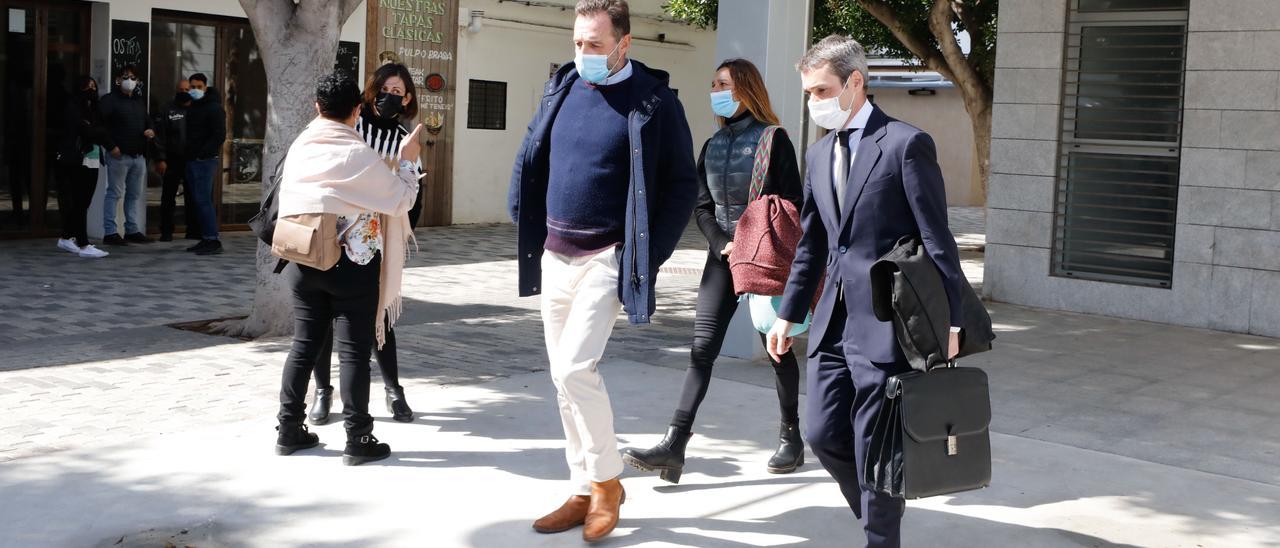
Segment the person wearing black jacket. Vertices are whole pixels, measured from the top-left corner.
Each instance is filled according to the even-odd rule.
[[[138,91],[139,79],[133,65],[127,65],[120,71],[117,88],[101,99],[100,110],[110,137],[115,145],[109,152],[106,162],[108,170],[108,181],[103,207],[104,245],[126,245],[130,243],[151,243],[151,239],[144,234],[145,227],[138,223],[145,202],[146,154],[150,141],[155,135],[144,98]],[[124,195],[125,233],[123,239],[118,233],[116,210],[122,191]]]
[[[401,141],[410,134],[403,122],[413,120],[417,113],[416,90],[409,70],[403,64],[391,63],[379,67],[366,84],[360,114],[357,119],[355,129],[370,146],[387,160],[399,159]],[[373,351],[384,383],[386,409],[397,422],[411,422],[415,419],[398,377],[398,358],[394,330],[388,325],[384,346]],[[332,334],[331,334],[313,371],[316,389],[308,419],[311,424],[320,425],[328,422],[334,388],[331,383]],[[420,218],[422,195],[420,191],[409,214],[411,225],[416,226]],[[415,162],[415,168],[421,177],[421,160]]]
[[[212,201],[213,186],[220,163],[219,159],[226,136],[225,115],[217,89],[207,86],[207,77],[201,73],[195,73],[188,78],[192,102],[186,117],[186,131],[185,158],[187,162],[185,176],[188,191],[187,199],[195,204],[201,241],[186,249],[200,255],[221,254],[223,247],[219,239],[217,214]]]
[[[62,233],[58,243],[59,248],[85,258],[100,258],[109,255],[89,243],[87,232],[87,212],[96,191],[99,169],[107,150],[116,148],[104,126],[100,112],[97,81],[88,76],[82,76],[77,79],[76,92],[69,101],[64,117],[63,138],[58,147],[58,172],[59,176],[58,197],[62,228]]]
[[[642,471],[661,471],[661,479],[678,484],[684,464],[684,453],[698,409],[709,387],[712,369],[738,305],[728,261],[737,224],[748,204],[756,148],[767,128],[779,124],[760,73],[750,61],[735,58],[719,65],[712,85],[711,102],[722,128],[704,144],[698,161],[699,197],[695,212],[698,225],[708,241],[709,251],[699,289],[689,367],[679,402],[664,440],[650,449],[625,449],[622,459]],[[803,463],[804,448],[798,425],[799,369],[794,353],[789,352],[773,363],[781,414],[780,445],[766,467],[770,473],[791,473]],[[793,145],[783,130],[773,132],[770,162],[761,195],[775,194],[798,205],[802,198],[802,186]]]
[[[179,81],[174,99],[164,111],[158,114],[155,123],[157,134],[154,150],[154,168],[163,179],[160,213],[160,241],[172,241],[175,226],[174,219],[178,189],[182,187],[185,198],[184,208],[187,239],[200,240],[196,210],[191,201],[192,192],[185,182],[187,132],[186,125],[187,112],[192,102],[189,83],[185,79]]]

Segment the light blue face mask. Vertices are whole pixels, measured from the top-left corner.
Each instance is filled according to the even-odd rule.
[[[733,99],[732,90],[724,90],[710,93],[711,106],[714,114],[722,117],[729,118],[735,115],[740,107],[741,103]]]
[[[612,67],[608,63],[608,58],[620,48],[622,42],[619,42],[615,49],[607,55],[577,53],[575,60],[575,66],[580,76],[585,80],[593,84],[603,84],[612,73]]]
[[[198,101],[202,99],[204,95],[204,91],[200,89],[192,88],[188,93],[191,97],[193,101]]]

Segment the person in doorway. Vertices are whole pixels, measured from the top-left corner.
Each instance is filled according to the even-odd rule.
[[[63,231],[56,245],[61,249],[85,258],[102,258],[109,254],[89,243],[87,231],[87,213],[96,190],[100,168],[107,151],[116,148],[103,124],[99,106],[97,81],[88,75],[77,78],[77,92],[68,101],[64,114],[62,138],[57,151],[59,176],[58,198]]]
[[[614,429],[612,408],[598,365],[621,308],[633,324],[648,324],[655,308],[655,279],[660,266],[672,255],[693,209],[697,182],[691,135],[682,105],[669,86],[669,75],[627,58],[631,44],[629,9],[624,0],[580,0],[575,7],[574,43],[577,59],[559,69],[549,82],[515,161],[509,196],[511,218],[518,226],[519,293],[523,296],[542,294],[541,310],[552,380],[556,388],[571,481],[569,498],[559,508],[535,521],[532,528],[541,533],[561,532],[583,524],[583,540],[596,541],[608,535],[617,524],[624,493],[619,477],[623,468]]]
[[[200,240],[196,209],[191,202],[192,192],[185,181],[187,132],[186,121],[187,113],[193,101],[188,80],[183,79],[178,82],[174,99],[165,110],[157,116],[155,123],[157,134],[154,150],[154,169],[163,179],[160,214],[160,242],[172,241],[175,226],[174,217],[178,191],[181,187],[185,198],[184,208],[186,229],[186,239]]]
[[[340,380],[347,439],[343,461],[348,466],[385,459],[391,448],[373,437],[373,420],[368,411],[370,375],[369,362],[373,348],[384,345],[385,335],[401,310],[401,277],[411,235],[407,214],[419,189],[413,159],[419,158],[421,125],[402,140],[397,170],[389,169],[385,159],[367,145],[354,129],[361,105],[359,88],[351,77],[340,71],[322,77],[317,84],[316,107],[320,117],[311,122],[292,144],[286,158],[279,191],[279,218],[308,213],[336,214],[341,256],[336,266],[323,271],[291,263],[285,271],[294,299],[295,328],[292,348],[283,370],[276,454],[286,455],[318,445],[318,437],[305,427],[305,393],[314,366],[332,331],[340,349]]]
[[[101,100],[101,112],[111,140],[115,144],[106,158],[108,177],[103,210],[104,235],[102,243],[109,245],[126,245],[130,243],[150,243],[154,241],[144,234],[145,227],[139,224],[145,199],[146,157],[148,143],[155,135],[143,95],[136,92],[141,84],[134,67],[126,64],[118,75],[115,89]],[[119,236],[116,213],[121,193],[124,193],[125,237]]]
[[[410,134],[404,123],[413,120],[417,113],[417,100],[415,86],[406,66],[398,64],[387,64],[378,68],[366,84],[362,99],[362,107],[355,128],[367,143],[386,160],[398,160],[403,139]],[[374,352],[384,385],[387,412],[398,422],[413,422],[414,416],[399,380],[398,362],[394,330],[388,328],[386,336],[386,343]],[[327,423],[332,404],[331,365],[331,336],[315,367],[314,374],[316,389],[308,419],[309,423],[318,425]],[[421,209],[421,192],[408,214],[411,226],[417,226]],[[421,178],[421,162],[414,158],[416,170]]]
[[[918,237],[940,272],[950,308],[950,326],[961,326],[963,277],[954,238],[948,227],[946,194],[933,140],[925,132],[890,117],[867,100],[868,65],[863,47],[850,37],[832,35],[812,46],[798,63],[812,121],[831,132],[808,150],[801,220],[803,231],[775,324],[768,334],[768,349],[775,359],[790,349],[792,324],[804,321],[825,272],[827,281],[812,318],[809,342],[805,439],[833,478],[856,516],[864,521],[867,547],[900,547],[904,500],[878,492],[860,481],[875,418],[884,404],[886,379],[912,370],[895,337],[892,322],[880,322],[872,311],[870,266],[906,235]],[[948,358],[959,352],[959,327],[952,328]]]
[[[699,288],[689,366],[679,403],[664,439],[650,449],[628,449],[623,452],[623,460],[642,471],[660,470],[662,479],[678,484],[685,461],[685,449],[699,408],[711,382],[712,369],[738,305],[728,261],[738,221],[748,206],[757,147],[768,128],[779,124],[762,77],[754,64],[742,58],[726,61],[718,67],[712,83],[711,106],[721,127],[704,145],[698,161],[699,197],[694,216],[710,247]],[[781,414],[780,445],[766,466],[769,473],[791,473],[803,463],[804,447],[798,424],[799,367],[793,352],[787,352],[773,364]],[[802,186],[793,146],[785,132],[779,129],[772,133],[770,160],[761,195],[778,195],[798,205],[802,198]]]
[[[222,254],[223,246],[219,239],[219,220],[213,202],[213,188],[219,172],[221,154],[226,135],[224,110],[217,89],[208,86],[207,77],[201,73],[194,73],[188,79],[190,86],[188,93],[192,100],[186,116],[186,142],[184,150],[186,165],[184,176],[187,189],[186,197],[188,209],[194,205],[201,241],[186,249],[200,255]]]

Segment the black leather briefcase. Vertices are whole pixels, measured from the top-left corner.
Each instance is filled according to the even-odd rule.
[[[989,429],[991,413],[987,376],[981,369],[955,366],[935,367],[927,372],[914,371],[891,377],[886,384],[886,399],[874,425],[864,467],[864,482],[878,491],[895,497],[913,499],[947,494],[983,488],[990,484],[991,468]]]

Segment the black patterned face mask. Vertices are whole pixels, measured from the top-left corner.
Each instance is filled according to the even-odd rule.
[[[394,119],[398,117],[403,109],[403,102],[404,96],[390,93],[383,92],[378,94],[376,98],[375,105],[379,116],[386,119]]]

